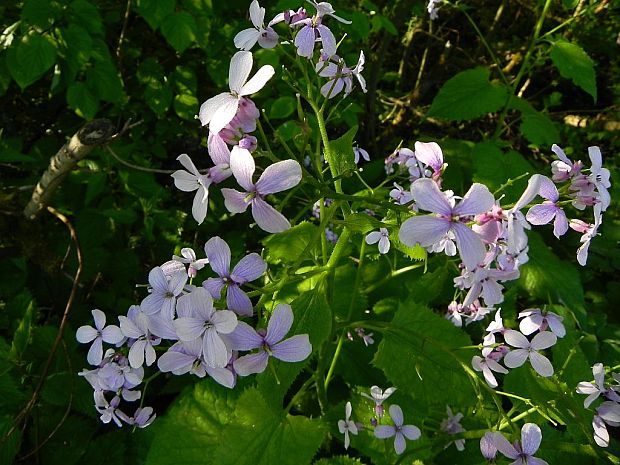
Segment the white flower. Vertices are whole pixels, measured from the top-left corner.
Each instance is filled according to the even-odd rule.
[[[234,43],[236,47],[242,50],[249,50],[258,42],[261,47],[266,48],[272,48],[276,46],[278,41],[278,34],[270,27],[272,22],[265,29],[264,25],[265,9],[260,6],[257,0],[253,0],[250,6],[249,11],[250,19],[254,27],[239,32],[234,38]]]
[[[510,368],[516,368],[524,364],[529,357],[531,365],[538,374],[544,377],[548,377],[553,375],[554,371],[552,364],[545,356],[540,354],[538,351],[553,346],[557,341],[557,336],[551,332],[545,331],[539,333],[533,338],[531,342],[520,332],[513,330],[506,330],[503,335],[508,345],[518,348],[508,353],[504,358],[505,365]]]
[[[358,434],[358,429],[356,423],[349,419],[352,412],[352,407],[350,402],[347,402],[345,409],[345,420],[338,420],[338,426],[340,433],[345,435],[345,439],[344,443],[345,449],[348,449],[350,442],[349,433],[356,435]]]
[[[238,109],[241,97],[253,94],[257,92],[263,88],[268,80],[275,74],[274,68],[270,65],[265,65],[259,69],[257,73],[250,79],[248,79],[253,63],[253,58],[251,53],[247,51],[238,51],[231,59],[229,71],[229,84],[230,92],[225,92],[217,95],[211,98],[202,104],[199,111],[199,118],[203,126],[208,124],[211,133],[217,133],[225,127],[234,117]]]

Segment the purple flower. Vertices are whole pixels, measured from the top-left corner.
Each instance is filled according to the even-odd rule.
[[[390,416],[394,424],[393,426],[387,425],[381,425],[376,427],[374,433],[377,438],[384,439],[394,436],[395,437],[394,444],[395,453],[399,455],[403,453],[406,447],[406,443],[405,438],[411,440],[416,440],[421,436],[421,432],[419,428],[413,425],[403,425],[404,419],[402,410],[399,405],[392,404],[389,409]]]
[[[496,388],[498,384],[493,372],[494,371],[498,373],[507,374],[508,370],[497,362],[492,355],[493,353],[493,348],[487,347],[482,350],[482,357],[478,356],[473,356],[471,364],[475,371],[482,372],[486,382],[492,388]]]
[[[172,259],[181,263],[187,264],[188,266],[187,272],[189,277],[193,278],[197,276],[197,272],[203,268],[209,262],[208,258],[198,259],[196,258],[196,254],[192,248],[182,248],[181,253],[182,257],[177,256],[173,255]]]
[[[142,302],[140,306],[147,315],[151,315],[160,314],[161,317],[170,320],[174,318],[176,299],[181,293],[188,279],[187,273],[183,270],[175,273],[168,279],[165,275],[161,267],[155,267],[149,273],[150,294]]]
[[[361,393],[362,396],[372,400],[375,404],[374,410],[377,417],[379,418],[383,417],[384,413],[383,402],[388,398],[396,391],[395,387],[388,388],[384,391],[376,385],[371,387],[370,393],[372,394],[368,395],[367,393]]]
[[[251,204],[253,218],[260,228],[270,233],[281,232],[290,228],[290,224],[287,219],[264,200],[264,196],[286,190],[295,186],[300,182],[302,177],[301,166],[295,160],[285,160],[274,164],[266,168],[254,185],[252,179],[255,169],[255,162],[249,151],[236,146],[232,148],[231,159],[231,169],[236,180],[246,191],[240,192],[234,189],[222,189],[226,208],[233,213],[241,213],[246,211]]]
[[[289,304],[278,304],[273,311],[266,330],[256,331],[244,322],[239,322],[237,329],[226,338],[232,349],[248,351],[259,348],[259,352],[238,358],[233,365],[237,375],[246,376],[253,373],[259,373],[265,370],[270,356],[286,362],[298,362],[307,358],[312,352],[308,334],[296,335],[284,340],[283,339],[290,329],[293,322],[293,313]]]
[[[133,417],[127,418],[125,421],[130,425],[135,426],[139,428],[144,428],[152,424],[156,417],[156,414],[153,413],[153,407],[143,407],[136,410]]]
[[[523,318],[520,323],[519,328],[524,335],[529,335],[537,331],[544,331],[548,328],[558,337],[562,338],[566,335],[566,331],[562,322],[563,317],[553,312],[547,311],[543,313],[540,309],[530,309],[519,313],[518,318]]]
[[[95,406],[97,411],[101,414],[100,419],[104,424],[108,424],[113,420],[118,427],[122,427],[121,418],[129,418],[117,408],[120,402],[120,397],[116,396],[109,403],[101,391],[94,391]]]
[[[580,382],[575,391],[580,394],[586,394],[588,395],[584,401],[584,408],[588,408],[601,394],[613,401],[620,402],[620,396],[612,389],[605,386],[605,371],[602,363],[597,363],[592,368],[594,379],[594,383],[588,382]]]
[[[227,310],[214,310],[211,295],[203,288],[196,288],[190,293],[180,297],[178,303],[179,313],[192,315],[177,318],[173,323],[180,341],[192,341],[198,338],[202,338],[202,354],[208,366],[217,367],[225,367],[230,357],[229,351],[220,335],[231,333],[237,325],[237,318],[234,312]]]
[[[406,190],[398,184],[394,182],[394,189],[391,190],[389,194],[391,198],[395,200],[399,205],[404,205],[408,204],[413,201],[413,197],[410,191]]]
[[[460,425],[460,421],[463,417],[463,413],[458,413],[454,415],[450,407],[447,405],[447,419],[443,420],[440,426],[441,431],[445,432],[449,434],[456,434],[461,433],[467,431]],[[465,447],[465,439],[459,439],[454,441],[455,446],[458,451],[463,451]],[[447,448],[451,443],[450,443],[445,447]]]
[[[496,459],[497,449],[494,444],[493,441],[494,436],[492,432],[486,432],[480,440],[480,450],[483,457],[489,461],[494,463],[495,457]]]
[[[203,287],[208,290],[214,299],[219,299],[223,288],[227,286],[227,307],[240,315],[249,316],[253,314],[252,304],[246,293],[239,288],[242,284],[256,280],[266,272],[267,265],[258,254],[252,253],[242,258],[230,272],[231,251],[227,243],[217,236],[210,239],[205,245],[205,251],[213,270],[218,274],[219,278],[210,278],[203,282]]]
[[[225,127],[233,118],[237,112],[242,97],[258,92],[275,73],[274,68],[270,65],[264,65],[249,81],[248,79],[253,63],[252,53],[245,51],[238,51],[231,59],[229,71],[229,84],[230,92],[221,93],[216,96],[211,98],[202,104],[199,111],[199,118],[203,126],[208,124],[210,132],[217,133]]]
[[[250,28],[239,32],[234,38],[234,43],[237,48],[248,51],[258,42],[261,47],[266,48],[272,48],[276,46],[278,42],[278,34],[269,25],[265,29],[264,24],[265,9],[260,6],[257,0],[253,0],[250,6],[249,11],[250,18],[254,28]]]
[[[594,217],[595,221],[594,224],[588,224],[580,220],[574,219],[570,221],[569,226],[576,231],[582,233],[582,237],[580,239],[581,245],[577,251],[577,261],[582,266],[586,265],[590,243],[593,238],[598,235],[598,229],[602,222],[602,217],[601,204],[594,205]]]
[[[432,215],[416,216],[408,219],[402,224],[399,234],[400,241],[411,248],[417,244],[425,247],[432,247],[437,244],[450,233],[454,234],[456,244],[466,269],[473,270],[483,260],[486,250],[481,237],[465,224],[472,216],[489,210],[494,204],[494,198],[486,186],[477,183],[473,184],[460,203],[453,206],[446,195],[439,188],[435,181],[425,178],[417,179],[412,185],[411,191],[418,208],[438,214]]]
[[[380,228],[380,231],[374,231],[368,234],[365,239],[366,243],[370,245],[374,244],[378,242],[379,254],[387,254],[390,249],[390,243],[388,230],[385,228]]]
[[[608,190],[611,186],[610,179],[610,173],[608,169],[602,167],[602,155],[599,147],[595,146],[588,147],[588,152],[591,162],[591,167],[590,169],[591,173],[588,177],[588,180],[594,184],[598,193],[598,199],[601,204],[602,211],[606,210],[610,204],[611,198]]]
[[[606,425],[615,426],[615,427],[620,426],[620,406],[618,403],[611,401],[604,402],[597,408],[596,413],[593,418],[592,424],[594,432],[594,441],[601,447],[608,447],[609,443],[609,434]]]
[[[330,3],[326,2],[317,2],[313,0],[306,0],[310,3],[316,8],[317,12],[317,17],[321,18],[325,16],[330,16],[340,22],[344,24],[351,24],[351,21],[345,19],[334,14],[335,11]]]
[[[118,326],[112,325],[105,327],[106,319],[105,313],[98,309],[91,310],[95,324],[95,328],[86,325],[79,328],[76,333],[76,338],[79,343],[87,343],[93,341],[87,355],[87,360],[89,364],[96,366],[100,364],[103,358],[103,347],[102,342],[113,344],[119,344],[124,338],[123,334]]]
[[[531,423],[527,423],[522,427],[521,434],[521,441],[516,441],[514,445],[510,444],[506,438],[499,432],[493,433],[493,444],[503,455],[511,459],[516,459],[511,465],[548,465],[548,462],[534,456],[540,445],[542,440],[542,434],[540,428],[535,424]]]
[[[431,167],[433,171],[432,178],[438,183],[442,173],[448,165],[444,164],[442,151],[439,145],[435,142],[424,143],[418,141],[414,144],[415,152],[415,158],[420,162],[427,166]]]
[[[171,175],[174,179],[174,183],[177,188],[182,191],[187,192],[197,191],[194,198],[192,208],[192,215],[199,225],[203,222],[207,214],[208,202],[208,190],[211,183],[218,183],[229,177],[231,173],[227,165],[217,165],[209,169],[208,173],[204,175],[199,172],[187,154],[182,154],[176,159],[189,171],[181,170],[177,170]]]
[[[557,342],[557,336],[551,332],[545,331],[537,334],[530,342],[524,335],[517,331],[513,330],[506,330],[503,337],[508,345],[518,348],[508,353],[504,358],[505,365],[510,368],[516,368],[524,364],[527,358],[536,372],[543,377],[548,377],[553,375],[554,371],[552,364],[545,356],[541,355],[538,351],[551,347]]]
[[[151,334],[149,317],[137,306],[131,306],[128,312],[128,316],[119,316],[120,328],[123,333],[131,342],[128,358],[131,368],[140,368],[146,360],[147,367],[151,365],[155,362],[156,354],[153,346],[158,345],[161,341],[161,339]]]
[[[530,208],[526,215],[527,221],[534,225],[542,225],[547,224],[554,219],[554,226],[553,233],[558,239],[568,231],[568,221],[563,209],[559,205],[559,193],[554,183],[546,176],[541,176],[538,194],[547,200],[542,204],[536,205]]]
[[[340,433],[345,435],[344,448],[348,449],[350,442],[349,433],[356,435],[358,434],[358,429],[355,423],[349,419],[352,412],[352,407],[350,402],[347,402],[345,408],[345,420],[338,420],[338,426]]]
[[[357,165],[362,157],[366,162],[370,161],[370,157],[367,151],[364,149],[357,146],[353,146],[354,157],[354,161]]]

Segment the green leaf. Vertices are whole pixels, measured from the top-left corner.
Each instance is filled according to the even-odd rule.
[[[236,417],[223,430],[219,439],[219,446],[213,453],[213,463],[220,465],[302,465],[310,463],[324,437],[324,427],[318,419],[311,419],[301,416],[292,416],[284,413],[281,405],[270,406],[257,389],[248,389],[240,397],[235,409]]]
[[[143,94],[144,100],[157,116],[162,117],[168,110],[173,99],[173,93],[167,82],[151,79],[148,84]],[[179,109],[185,114],[189,111],[188,107],[198,103],[197,99],[193,100],[192,96],[188,96],[176,104],[179,105]]]
[[[92,94],[87,85],[81,82],[76,82],[69,85],[67,92],[67,104],[74,109],[77,114],[85,119],[90,120],[94,118],[99,108],[99,101],[96,96]]]
[[[336,172],[341,174],[349,171],[353,171],[356,167],[354,160],[353,143],[357,130],[357,125],[351,128],[343,135],[337,139],[329,142],[330,150],[335,160],[336,166]]]
[[[100,172],[96,172],[89,174],[86,193],[84,199],[84,205],[87,206],[96,198],[102,193],[106,186],[107,182],[107,174]]]
[[[3,56],[0,60],[0,97],[4,95],[8,89],[12,79],[7,65],[7,61]]]
[[[7,54],[7,63],[9,71],[14,79],[22,89],[27,87],[36,81],[55,64],[57,51],[52,39],[45,35],[31,34],[32,35],[23,36],[17,46],[9,48]]]
[[[4,441],[0,450],[0,465],[9,465],[14,464],[14,459],[19,449],[21,438],[21,428],[17,427],[13,428],[14,424],[12,417],[7,415],[0,416],[0,436]],[[12,428],[12,435],[5,439],[6,435]]]
[[[21,20],[30,25],[43,29],[47,29],[60,17],[62,10],[60,5],[56,1],[44,0],[27,0],[24,4],[21,13]]]
[[[183,392],[163,418],[158,419],[152,426],[155,430],[155,437],[146,459],[147,465],[167,465],[172,463],[180,465],[193,464],[207,464],[218,463],[213,461],[213,452],[220,443],[222,438],[222,428],[229,423],[234,415],[236,401],[241,392],[237,390],[231,390],[218,385],[211,379],[195,384],[193,388]]]
[[[147,22],[152,29],[157,29],[163,20],[165,18],[169,15],[174,13],[176,2],[176,0],[138,0],[138,11]]]
[[[85,0],[76,0],[69,5],[69,13],[70,23],[79,24],[92,33],[103,35],[103,24],[97,7]]]
[[[67,64],[68,72],[67,79],[72,81],[78,72],[90,59],[93,47],[93,42],[89,33],[82,27],[71,23],[66,29],[61,29],[60,31],[64,44],[64,53]]]
[[[193,17],[187,12],[182,11],[167,16],[161,23],[160,28],[162,33],[168,42],[177,52],[182,53],[196,38],[196,23]]]
[[[311,223],[305,221],[281,233],[268,236],[263,242],[266,248],[267,256],[267,261],[274,264],[282,262],[290,264],[298,262],[303,258],[313,259],[318,253],[319,240],[321,233],[320,228]]]
[[[390,381],[401,390],[413,396],[419,404],[428,406],[437,405],[456,405],[465,406],[475,402],[475,395],[469,379],[461,365],[465,364],[469,365],[473,350],[461,350],[461,347],[472,345],[468,335],[439,315],[410,299],[399,304],[398,310],[387,330],[372,363],[382,370]],[[449,389],[448,386],[458,386],[458,389]]]
[[[91,89],[95,90],[100,100],[117,103],[123,99],[124,93],[123,83],[117,69],[109,59],[97,61],[93,67],[87,72],[87,83]]]
[[[526,173],[534,173],[534,168],[522,155],[515,151],[510,151],[505,153],[496,145],[492,142],[482,142],[475,145],[472,154],[474,162],[474,181],[486,184],[492,193],[509,180],[513,180]],[[518,199],[527,185],[527,176],[506,187],[503,192],[507,195],[503,202],[505,204]]]
[[[574,265],[561,260],[550,250],[539,235],[534,232],[529,232],[529,262],[520,269],[522,275],[519,284],[533,298],[542,301],[562,302],[580,323],[582,327],[586,325],[587,315],[585,310],[584,293],[579,274]]]
[[[553,144],[560,140],[559,132],[550,118],[543,113],[537,111],[524,99],[512,97],[509,108],[519,110],[522,114],[522,120],[520,129],[525,138],[531,143],[540,147],[548,148]]]
[[[30,300],[27,305],[19,324],[14,334],[11,347],[11,356],[16,359],[20,360],[29,343],[33,323],[33,319],[35,312],[35,306],[34,301]]]
[[[378,229],[383,226],[382,222],[367,214],[363,213],[355,213],[347,216],[345,221],[338,221],[353,231],[365,234]]]
[[[558,41],[552,47],[550,51],[550,57],[562,76],[573,81],[573,83],[581,88],[593,97],[595,102],[597,99],[597,89],[594,62],[580,46],[566,41]]]
[[[505,86],[499,83],[489,82],[490,69],[483,67],[462,71],[447,81],[438,92],[428,112],[428,116],[441,118],[449,120],[467,120],[474,119],[499,110],[505,105],[508,97],[508,92]]]
[[[269,114],[270,118],[275,119],[281,119],[289,117],[295,111],[296,107],[296,100],[292,97],[288,96],[284,96],[276,99],[271,105]]]

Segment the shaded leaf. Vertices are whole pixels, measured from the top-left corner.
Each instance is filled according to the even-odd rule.
[[[561,40],[555,43],[550,50],[550,57],[562,76],[571,80],[577,85],[593,97],[595,102],[597,99],[597,91],[596,78],[593,60],[588,55],[581,47],[576,44]]]
[[[99,106],[99,101],[95,95],[90,91],[87,85],[81,82],[76,82],[69,85],[67,92],[67,102],[69,106],[73,108],[78,115],[88,120],[93,119],[97,113]]]
[[[31,34],[32,35],[23,36],[17,45],[10,47],[7,53],[7,63],[9,71],[14,79],[22,89],[27,87],[36,81],[55,64],[57,50],[53,42],[47,35]]]
[[[195,40],[196,26],[194,18],[187,12],[182,11],[168,15],[161,23],[160,28],[162,33],[168,42],[177,52],[182,53]]]
[[[354,170],[356,166],[354,162],[353,143],[357,130],[357,125],[348,130],[345,134],[329,143],[331,153],[334,158],[336,165],[336,172],[339,174]]]

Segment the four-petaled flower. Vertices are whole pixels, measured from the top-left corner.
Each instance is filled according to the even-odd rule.
[[[234,369],[238,375],[245,376],[250,374],[264,372],[270,356],[286,362],[298,362],[307,358],[313,350],[307,334],[296,335],[284,340],[283,339],[291,328],[293,321],[293,313],[289,304],[277,304],[271,316],[266,331],[262,329],[257,331],[244,322],[239,322],[237,329],[226,337],[232,349],[248,351],[254,349],[261,349],[257,353],[246,355],[239,358],[233,364]]]
[[[338,420],[338,426],[340,433],[345,435],[344,445],[345,449],[348,449],[350,442],[349,433],[356,435],[358,434],[358,429],[356,424],[350,418],[352,410],[351,403],[347,401],[345,408],[345,420]]]
[[[389,233],[387,229],[382,227],[379,231],[374,231],[368,234],[365,239],[366,243],[370,245],[374,244],[378,242],[378,248],[380,254],[387,254],[390,249]]]
[[[389,407],[389,413],[394,425],[381,425],[376,427],[374,433],[377,438],[384,439],[394,436],[395,437],[394,444],[395,453],[399,455],[403,453],[406,447],[406,443],[405,438],[411,440],[416,440],[421,436],[421,432],[419,428],[413,425],[404,425],[404,419],[402,410],[399,405],[394,404]]]
[[[529,209],[526,215],[527,221],[534,225],[542,225],[547,224],[553,220],[554,224],[553,233],[558,239],[568,231],[568,221],[563,209],[559,205],[560,195],[555,185],[547,176],[540,176],[539,195],[546,199],[542,204],[535,205]]]
[[[87,343],[93,341],[87,355],[87,360],[89,364],[96,366],[100,364],[103,358],[103,347],[102,342],[113,344],[119,344],[125,337],[118,326],[112,325],[105,327],[106,319],[105,313],[98,309],[91,310],[95,324],[94,328],[86,325],[79,328],[76,333],[76,339],[81,343]]]
[[[265,29],[264,24],[265,8],[261,8],[257,0],[253,0],[250,6],[249,11],[250,19],[254,27],[240,31],[234,38],[234,43],[236,47],[242,50],[249,51],[255,45],[257,41],[262,48],[272,48],[276,46],[278,41],[278,34],[271,28],[271,22]]]
[[[375,408],[374,406],[375,413],[379,418],[383,417],[384,413],[383,402],[388,398],[396,391],[395,387],[388,388],[384,391],[380,388],[377,385],[372,386],[370,391],[370,395],[366,393],[362,393],[361,395],[371,400],[375,403]]]
[[[231,59],[229,71],[229,84],[230,92],[221,93],[216,96],[211,98],[202,104],[199,111],[199,118],[203,126],[208,124],[210,132],[217,133],[225,127],[233,118],[237,112],[242,97],[256,93],[263,88],[266,83],[275,73],[274,68],[270,65],[263,65],[251,79],[248,79],[253,63],[252,53],[247,51],[238,51]]]
[[[523,425],[521,432],[521,441],[517,442],[513,445],[499,432],[493,433],[493,444],[503,455],[511,459],[517,459],[510,465],[549,465],[544,459],[533,457],[540,445],[542,440],[542,433],[540,427],[533,423],[527,423]]]
[[[255,169],[255,162],[249,151],[236,146],[232,149],[230,166],[236,180],[247,192],[243,192],[227,188],[222,189],[226,208],[233,213],[244,213],[250,205],[253,218],[261,229],[270,233],[277,233],[289,229],[291,225],[288,219],[265,201],[264,196],[286,190],[295,186],[301,181],[302,175],[301,166],[294,160],[286,160],[275,163],[266,168],[255,184],[252,180]]]
[[[506,330],[503,335],[506,343],[513,347],[517,348],[508,353],[504,358],[505,365],[510,368],[516,368],[524,364],[527,358],[536,372],[543,377],[549,377],[553,375],[554,371],[552,364],[546,357],[537,351],[546,349],[554,345],[557,341],[556,335],[551,332],[547,331],[539,333],[533,338],[531,342],[520,332],[513,330]]]

